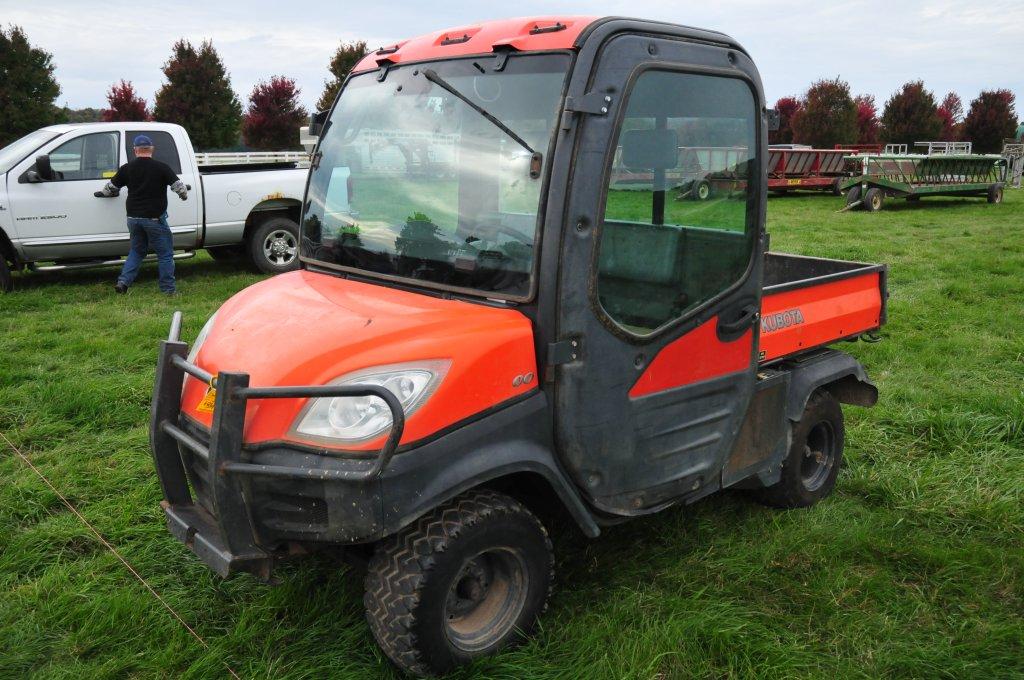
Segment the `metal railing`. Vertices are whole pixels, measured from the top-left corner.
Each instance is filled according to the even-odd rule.
[[[280,152],[232,152],[196,153],[197,165],[211,167],[227,165],[273,164],[286,164],[307,165],[311,162],[309,153],[304,151],[284,151]]]

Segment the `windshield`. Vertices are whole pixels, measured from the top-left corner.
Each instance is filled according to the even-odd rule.
[[[0,149],[0,174],[6,173],[23,159],[49,141],[57,137],[60,133],[44,130],[38,130],[23,137]]]
[[[500,71],[500,58],[492,57],[391,68],[382,82],[375,71],[351,79],[329,121],[319,148],[322,156],[311,177],[303,225],[302,256],[309,261],[504,299],[526,299],[530,294],[541,193],[542,168],[556,120],[569,58],[565,55],[511,55]]]

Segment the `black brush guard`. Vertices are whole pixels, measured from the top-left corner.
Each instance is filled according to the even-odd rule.
[[[237,372],[222,372],[214,376],[187,361],[188,345],[180,341],[181,313],[175,312],[168,339],[161,342],[151,411],[150,444],[164,499],[161,503],[166,515],[169,529],[178,540],[184,543],[210,568],[224,578],[236,571],[249,572],[263,579],[270,579],[274,556],[256,545],[251,518],[246,505],[241,478],[256,476],[290,479],[358,483],[378,479],[396,451],[404,428],[404,412],[398,398],[384,387],[373,385],[328,386],[249,387],[249,374]],[[386,403],[392,414],[392,427],[384,446],[368,470],[329,470],[248,463],[242,447],[244,420],[248,399],[265,399],[335,397],[340,396],[376,396]],[[186,373],[217,389],[209,445],[203,443],[179,427],[182,390]],[[205,462],[209,469],[211,513],[192,499],[184,467],[180,447],[186,448]]]

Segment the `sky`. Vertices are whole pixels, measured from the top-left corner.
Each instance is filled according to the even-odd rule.
[[[391,1],[387,2],[299,2],[294,5],[260,0],[180,0],[159,3],[113,0],[98,3],[64,0],[0,0],[0,25],[22,25],[33,44],[52,52],[62,93],[57,103],[75,108],[105,106],[108,86],[121,79],[129,80],[149,103],[162,82],[162,68],[176,39],[212,40],[229,72],[234,89],[244,103],[256,82],[280,74],[297,80],[305,108],[312,109],[328,76],[327,63],[340,41],[365,40],[371,49],[425,32],[513,16],[569,14],[634,16],[723,31],[739,41],[758,64],[769,104],[783,96],[801,94],[815,79],[840,77],[850,83],[853,94],[874,94],[881,110],[886,99],[906,81],[921,78],[940,101],[947,91],[957,91],[966,106],[982,89],[1007,88],[1016,93],[1018,115],[1024,117],[1024,0],[901,0],[748,0],[688,2],[684,0],[560,0],[519,0],[515,3]]]

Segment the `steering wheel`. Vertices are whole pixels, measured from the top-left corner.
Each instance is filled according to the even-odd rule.
[[[495,232],[509,237],[521,243],[529,246],[533,246],[533,240],[532,236],[527,236],[517,230],[501,225],[496,227]]]

